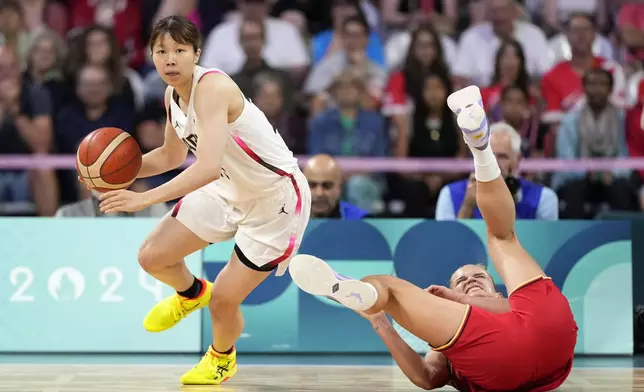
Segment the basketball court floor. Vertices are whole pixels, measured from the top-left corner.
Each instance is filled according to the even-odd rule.
[[[390,358],[385,356],[258,356],[241,354],[239,358],[240,368],[237,374],[232,380],[221,386],[199,386],[181,387],[178,382],[180,376],[198,361],[198,356],[79,356],[0,355],[0,391],[23,392],[154,392],[177,391],[256,392],[290,392],[294,391],[313,392],[404,392],[419,391],[392,363]],[[641,358],[616,357],[612,358],[579,358],[569,379],[559,391],[593,392],[644,391],[644,368],[639,368],[644,362]],[[447,386],[440,391],[455,390]]]

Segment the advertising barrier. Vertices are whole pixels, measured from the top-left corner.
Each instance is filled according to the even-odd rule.
[[[188,318],[171,330],[154,334],[143,330],[142,321],[146,314],[157,301],[172,293],[171,289],[146,274],[139,266],[137,256],[140,245],[157,223],[157,219],[110,218],[36,219],[26,218],[20,219],[2,218],[0,224],[0,352],[110,352],[127,353],[134,352],[193,353],[201,350],[201,321],[199,317]],[[195,253],[188,258],[188,266],[198,275],[202,269],[200,253]]]
[[[143,329],[142,320],[152,306],[173,291],[142,271],[136,259],[139,246],[157,223],[158,219],[82,219],[22,219],[2,218],[0,225],[0,352],[43,352],[194,353],[204,350],[212,341],[210,318],[206,310],[193,314],[171,330],[152,334]],[[523,245],[568,297],[580,328],[577,352],[587,354],[631,354],[633,350],[633,308],[631,223],[627,221],[517,221],[516,231]],[[300,252],[323,257],[340,273],[359,277],[375,274],[393,274],[422,287],[447,283],[452,271],[467,262],[489,264],[485,245],[485,228],[481,221],[445,222],[417,220],[315,221],[309,224]],[[387,352],[385,348],[366,320],[328,299],[314,297],[300,291],[287,274],[282,277],[271,276],[244,302],[245,330],[237,345],[241,352],[272,353],[343,353]],[[234,244],[228,242],[213,245],[187,258],[190,271],[214,279],[230,257]],[[419,352],[426,351],[427,345],[399,328],[404,338]],[[490,271],[498,284],[501,280],[490,264]],[[497,287],[505,295],[504,286]]]

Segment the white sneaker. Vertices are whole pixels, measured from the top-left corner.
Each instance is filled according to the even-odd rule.
[[[484,109],[480,91],[477,86],[470,86],[452,93],[447,99],[448,105],[453,112],[457,114],[457,122],[464,134],[464,138],[467,144],[475,148],[484,148],[488,144],[490,132],[487,117]]]
[[[324,261],[316,257],[309,255],[300,254],[295,256],[291,261],[289,267],[290,275],[297,286],[304,291],[313,295],[325,296],[353,310],[362,311],[369,309],[376,303],[377,297],[377,292],[372,285],[353,278],[347,277],[337,273]]]
[[[482,98],[480,90],[477,86],[472,85],[459,90],[454,92],[448,96],[447,101],[449,107],[456,115],[465,107],[471,104],[478,103],[483,106],[482,102]]]

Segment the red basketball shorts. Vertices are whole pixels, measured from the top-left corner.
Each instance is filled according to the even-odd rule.
[[[565,381],[571,369],[578,329],[568,301],[549,278],[538,277],[518,287],[509,297],[511,312],[500,314],[495,314],[476,307],[470,307],[456,335],[447,345],[435,349],[444,353],[456,373],[482,390],[495,391],[526,389],[536,391],[553,389]]]

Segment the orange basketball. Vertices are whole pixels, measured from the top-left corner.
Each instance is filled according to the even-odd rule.
[[[134,138],[126,132],[117,128],[108,127],[98,129],[87,135],[79,145],[76,164],[78,172],[86,184],[100,192],[127,188],[133,183],[140,170],[142,163],[142,154],[138,144]]]

